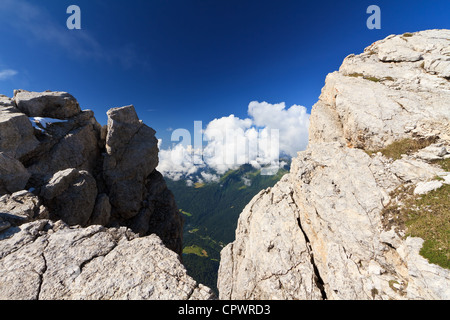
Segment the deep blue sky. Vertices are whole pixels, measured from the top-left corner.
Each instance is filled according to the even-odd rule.
[[[159,138],[170,139],[168,128],[180,128],[193,129],[193,120],[202,120],[205,126],[212,119],[233,114],[241,118],[247,117],[247,108],[250,101],[286,102],[287,107],[296,104],[306,106],[309,111],[317,100],[327,74],[338,69],[345,57],[352,53],[359,54],[372,43],[389,35],[435,28],[450,28],[450,0],[418,1],[339,1],[237,0],[124,0],[44,0],[40,1],[18,0],[0,0],[0,72],[10,69],[9,76],[0,77],[0,93],[11,96],[14,89],[20,88],[35,91],[54,90],[67,91],[76,97],[84,109],[93,109],[99,122],[106,124],[106,111],[112,107],[134,104],[141,119],[156,130]],[[71,3],[81,7],[82,30],[67,30],[66,25],[66,9]],[[368,30],[366,8],[375,3],[381,8],[382,30]]]

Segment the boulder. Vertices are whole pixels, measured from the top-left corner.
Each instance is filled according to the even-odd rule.
[[[430,262],[420,255],[424,240],[405,236],[405,227],[392,220],[397,211],[389,211],[393,204],[400,205],[406,192],[419,191],[423,187],[435,188],[447,182],[448,174],[434,162],[446,160],[450,141],[450,88],[445,65],[437,62],[437,56],[448,56],[450,43],[450,30],[430,30],[406,35],[390,36],[371,45],[362,54],[347,56],[338,72],[328,75],[319,100],[313,107],[310,123],[309,146],[292,160],[291,169],[274,187],[262,191],[251,201],[240,215],[236,232],[236,240],[222,249],[218,280],[220,299],[309,299],[350,300],[433,299],[446,300],[450,298],[450,270]],[[394,160],[383,156],[382,149],[406,138],[426,140],[432,136],[433,144]],[[438,175],[443,181],[435,180]]]
[[[81,109],[76,99],[68,93],[64,92],[55,92],[51,91],[41,92],[31,92],[24,90],[15,90],[13,99],[15,102],[18,109],[29,117],[44,117],[60,119],[68,119],[80,113]]]
[[[56,173],[46,185],[41,188],[40,194],[43,199],[45,204],[50,210],[50,217],[53,221],[61,219],[70,225],[75,225],[86,226],[93,212],[97,196],[97,189],[96,182],[89,172],[85,171],[81,171],[71,168]]]

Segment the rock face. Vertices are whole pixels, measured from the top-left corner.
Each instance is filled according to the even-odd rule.
[[[126,228],[106,228],[98,225],[85,228],[71,227],[61,221],[55,223],[48,220],[39,220],[9,229],[0,234],[0,239],[10,237],[0,241],[0,299],[51,300],[110,300],[127,299],[131,300],[154,299],[164,300],[211,299],[213,295],[211,290],[196,282],[186,274],[177,254],[165,247],[159,237],[152,235],[141,238]]]
[[[328,76],[319,101],[312,109],[309,147],[293,159],[290,173],[283,177],[277,185],[261,192],[249,203],[240,216],[236,233],[236,240],[222,250],[218,284],[220,299],[450,299],[450,271],[429,262],[419,254],[423,241],[419,238],[405,237],[401,230],[383,221],[383,210],[392,201],[391,192],[406,184],[414,186],[434,179],[438,176],[444,177],[441,185],[447,182],[448,173],[430,161],[448,158],[450,150],[450,83],[447,72],[450,43],[450,30],[429,30],[405,36],[391,36],[370,46],[360,55],[347,57],[339,71]],[[404,138],[419,139],[433,138],[434,144],[395,160],[378,153],[373,154],[365,151],[380,149]]]
[[[53,92],[49,91],[40,93],[36,92],[31,92],[23,90],[14,90],[14,100],[17,108],[27,115],[29,117],[44,117],[60,119],[65,119],[70,118],[80,113],[81,111],[80,107],[76,99],[70,94],[63,92]]]
[[[97,122],[92,111],[82,110],[74,97],[65,92],[31,92],[16,89],[13,100],[0,95],[0,299],[213,299],[212,292],[189,277],[181,263],[183,219],[177,208],[173,195],[167,188],[162,175],[154,169],[158,166],[158,149],[155,131],[140,121],[133,106],[111,109],[108,113],[108,125],[103,127]]]
[[[0,148],[1,152],[4,152],[15,158],[19,159],[26,154],[32,151],[40,144],[34,135],[32,125],[25,114],[21,113],[15,106],[14,101],[6,96],[0,95]]]

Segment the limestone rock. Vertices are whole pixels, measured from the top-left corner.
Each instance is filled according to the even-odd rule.
[[[62,171],[57,172],[48,183],[41,190],[41,194],[47,207],[48,207],[51,213],[50,218],[54,220],[61,219],[70,225],[75,225],[86,226],[93,212],[97,195],[97,188],[95,179],[86,171],[79,171],[75,169],[67,169]]]
[[[108,131],[106,139],[106,147],[107,153],[104,160],[103,169],[103,173],[108,190],[113,214],[128,219],[137,215],[141,207],[145,190],[145,180],[153,171],[158,166],[158,152],[157,141],[154,130],[141,123],[138,118],[133,106],[112,109],[108,111]]]
[[[4,221],[9,222],[10,226],[20,226],[20,225],[40,218],[41,219],[48,218],[48,211],[39,197],[32,193],[25,190],[19,191],[12,194],[8,194],[0,197],[0,218]]]
[[[42,92],[31,92],[24,90],[14,90],[14,100],[18,108],[29,117],[44,117],[60,119],[68,119],[80,113],[81,111],[80,107],[76,99],[70,94],[63,92],[54,92],[50,91]]]
[[[450,100],[450,83],[447,78],[447,67],[443,67],[447,62],[448,54],[445,50],[450,46],[450,30],[428,30],[406,37],[401,35],[388,37],[371,45],[361,55],[351,55],[346,58],[338,71],[328,75],[318,103],[312,108],[310,131],[310,143],[339,141],[349,146],[372,150],[383,148],[396,140],[424,134],[448,135],[450,131],[450,110],[447,105]],[[439,63],[426,61],[443,61]]]
[[[32,181],[35,186],[40,186],[53,176],[56,172],[70,168],[75,168],[79,170],[85,170],[92,173],[100,160],[100,151],[99,140],[101,127],[97,122],[92,111],[86,110],[78,115],[63,123],[54,123],[47,127],[44,133],[40,132],[38,136],[40,140],[39,146],[23,160],[24,163],[32,175]]]
[[[0,152],[4,152],[17,159],[19,159],[35,149],[39,143],[33,134],[33,128],[27,116],[19,111],[15,106],[14,102],[10,98],[0,95]]]
[[[60,221],[41,220],[20,226],[8,239],[0,241],[0,299],[47,300],[114,300],[125,299],[134,300],[157,299],[210,299],[215,297],[210,289],[196,282],[188,276],[177,255],[172,251],[167,249],[156,235],[140,238],[125,227],[108,229],[100,226],[91,226],[86,228],[70,227]]]
[[[22,163],[7,154],[0,152],[0,196],[9,193],[13,193],[17,191],[24,189],[30,177],[30,175]]]

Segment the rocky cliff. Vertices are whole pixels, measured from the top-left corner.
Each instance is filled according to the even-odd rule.
[[[450,147],[450,30],[428,30],[411,34],[392,35],[367,47],[362,54],[348,56],[338,71],[328,75],[319,100],[312,110],[309,147],[293,160],[291,170],[276,186],[260,192],[246,207],[239,218],[235,241],[222,250],[218,284],[221,299],[450,299],[450,283],[448,234],[449,226],[449,191],[450,175],[448,167]],[[432,263],[423,256],[424,239],[413,236],[413,224],[410,220],[426,214],[436,219],[443,232],[431,240],[439,243],[437,250],[442,265]],[[437,192],[423,208],[420,195],[431,191]],[[418,229],[432,228],[425,224]]]
[[[212,292],[189,277],[181,262],[183,220],[161,174],[155,169],[158,164],[158,149],[155,131],[140,121],[133,106],[112,109],[108,111],[108,124],[102,127],[96,120],[92,111],[82,110],[74,97],[64,92],[31,92],[16,89],[13,99],[0,95],[0,299],[207,299],[213,297]]]

